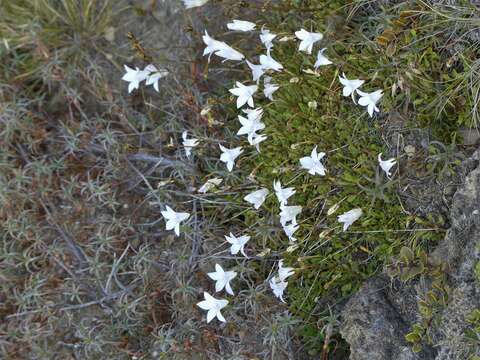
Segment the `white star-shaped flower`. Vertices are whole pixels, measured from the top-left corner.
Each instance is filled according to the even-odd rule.
[[[224,271],[222,267],[217,263],[215,266],[215,272],[211,272],[207,274],[212,280],[216,281],[215,286],[215,291],[218,292],[225,288],[226,292],[231,295],[235,295],[231,287],[230,282],[233,279],[238,275],[235,271]]]
[[[388,178],[392,177],[391,176],[391,168],[396,164],[396,160],[397,159],[393,158],[386,160],[382,160],[381,155],[382,157],[382,153],[378,154],[378,161],[381,168],[385,173]]]
[[[192,155],[191,154],[192,149],[198,145],[198,139],[193,138],[189,139],[187,137],[187,131],[184,131],[182,134],[183,144],[187,158],[188,158]]]
[[[254,206],[254,208],[258,210],[265,200],[269,192],[267,188],[262,188],[260,189],[255,191],[249,194],[244,197],[244,200],[248,202]]]
[[[273,101],[273,95],[279,88],[280,87],[276,84],[275,84],[268,82],[264,82],[264,96],[270,100]]]
[[[202,6],[208,2],[210,0],[183,0],[183,2],[186,8],[188,9],[196,7],[198,7]]]
[[[270,279],[269,284],[275,296],[285,303],[285,302],[283,298],[283,294],[285,290],[287,287],[288,283],[279,279],[275,276]]]
[[[208,60],[209,62],[210,60],[211,55],[220,50],[224,47],[225,44],[223,42],[216,40],[209,36],[208,32],[205,29],[205,33],[202,37],[204,43],[205,43],[206,47],[203,52],[203,56],[208,55],[209,55]]]
[[[281,281],[284,281],[289,277],[294,274],[294,269],[290,267],[283,267],[283,260],[280,260],[278,264],[279,269],[278,270],[278,276]]]
[[[212,189],[216,186],[220,185],[222,183],[223,179],[219,178],[213,178],[208,180],[207,180],[205,184],[201,186],[198,190],[199,193],[206,193]]]
[[[198,303],[197,302],[197,306],[204,310],[207,310],[207,324],[216,317],[223,322],[227,322],[221,313],[221,309],[227,306],[229,300],[221,299],[217,299],[212,296],[206,292],[204,292],[204,296],[205,300]]]
[[[262,27],[260,37],[261,42],[263,43],[267,50],[269,52],[273,46],[273,43],[272,43],[274,39],[277,35],[273,33],[272,34],[269,30]]]
[[[324,176],[326,172],[325,166],[321,163],[321,159],[326,155],[323,151],[317,154],[317,146],[315,146],[312,151],[310,156],[301,158],[300,161],[302,168],[308,170],[309,174],[313,175],[318,174],[321,176]]]
[[[286,206],[280,206],[281,211],[280,214],[280,222],[283,227],[289,222],[291,222],[295,224],[297,224],[296,217],[300,214],[302,210],[302,206],[288,206],[284,205]]]
[[[129,94],[134,90],[139,88],[139,84],[146,79],[148,75],[148,71],[140,70],[137,66],[135,70],[131,68],[124,64],[124,68],[126,72],[123,76],[122,80],[129,82],[128,88],[128,92]]]
[[[271,57],[270,53],[266,54],[268,55],[261,55],[260,58],[260,63],[264,70],[267,70],[280,71],[283,69],[283,65],[278,62]]]
[[[365,81],[364,80],[356,79],[351,80],[347,79],[344,73],[342,73],[343,77],[339,75],[339,80],[342,85],[344,86],[343,89],[343,96],[347,97],[351,96],[353,101],[355,102],[354,95],[356,90],[358,92],[358,88],[363,85]]]
[[[377,103],[383,95],[383,91],[379,90],[369,93],[364,92],[360,90],[357,90],[358,95],[360,95],[360,99],[358,100],[358,104],[362,106],[367,107],[368,114],[372,117],[374,112],[379,112],[379,108],[376,105]]]
[[[281,182],[275,180],[273,183],[273,187],[277,198],[281,206],[287,205],[287,202],[290,197],[295,194],[296,191],[295,191],[293,187],[282,188]]]
[[[295,34],[296,37],[301,40],[299,47],[299,51],[303,51],[309,54],[311,54],[313,47],[314,43],[319,41],[323,39],[323,34],[319,33],[309,32],[304,29],[299,30],[301,31],[296,31]]]
[[[166,221],[166,230],[171,230],[173,229],[176,235],[179,236],[180,234],[180,223],[186,220],[190,217],[190,213],[180,212],[176,212],[168,206],[166,206],[166,210],[161,212],[162,215]]]
[[[299,226],[296,222],[293,222],[288,225],[284,225],[283,228],[284,231],[287,236],[291,242],[295,242],[298,240],[294,237],[294,233],[298,230]]]
[[[357,221],[362,214],[362,209],[358,208],[357,208],[350,210],[337,217],[338,221],[343,224],[343,231],[345,231],[356,221]]]
[[[317,69],[321,66],[324,66],[332,64],[332,62],[327,58],[323,55],[323,54],[326,49],[327,48],[324,48],[320,50],[317,55],[317,59],[314,65],[314,68]]]
[[[169,74],[167,70],[159,70],[152,64],[150,64],[145,67],[144,72],[145,70],[148,74],[146,78],[146,85],[153,85],[154,89],[158,92],[159,92],[159,87],[158,83],[160,79],[168,75]]]
[[[257,65],[253,64],[247,60],[246,61],[246,62],[249,67],[252,71],[252,80],[258,83],[261,77],[264,73],[264,69],[262,65]]]
[[[252,144],[254,136],[255,137],[259,135],[255,132],[265,129],[265,125],[258,117],[252,116],[247,116],[247,118],[244,117],[240,115],[239,114],[238,118],[242,126],[239,130],[238,129],[237,135],[247,135],[248,137],[249,143]]]
[[[248,103],[249,106],[253,108],[254,107],[254,103],[253,96],[257,90],[258,89],[258,85],[253,85],[247,86],[237,81],[236,83],[236,87],[233,88],[228,91],[233,94],[235,96],[237,96],[237,108],[241,108],[244,105]]]
[[[262,134],[263,135],[255,135],[257,136],[253,137],[252,142],[249,143],[254,146],[255,146],[256,150],[260,153],[260,146],[259,148],[260,143],[266,140],[267,138],[267,136]]]
[[[220,150],[221,148],[222,153],[220,157],[220,161],[226,163],[227,169],[231,172],[235,164],[236,159],[243,151],[241,147],[238,147],[231,149],[226,148],[219,144]]]
[[[263,114],[263,109],[259,107],[259,108],[250,109],[248,108],[242,110],[247,116],[250,119],[255,119],[259,120],[262,118]]]
[[[250,236],[246,235],[241,236],[237,237],[231,233],[230,232],[229,236],[225,235],[226,240],[230,245],[231,243],[230,252],[232,255],[236,255],[239,251],[246,257],[248,257],[245,253],[244,248],[245,244],[250,240]]]
[[[233,20],[232,22],[227,24],[227,27],[229,30],[236,31],[248,32],[254,30],[256,26],[256,24],[248,21],[238,20]]]
[[[225,43],[222,42],[222,44],[219,50],[215,52],[216,55],[225,59],[224,61],[229,60],[236,61],[240,61],[244,59],[244,55],[230,46]]]

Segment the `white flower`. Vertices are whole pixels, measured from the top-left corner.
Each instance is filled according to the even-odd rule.
[[[265,200],[269,192],[267,188],[262,188],[249,194],[244,197],[244,200],[250,203],[254,206],[255,209],[259,209]]]
[[[281,300],[283,302],[285,302],[283,298],[283,294],[288,284],[287,282],[281,280],[274,276],[269,282],[269,284],[275,296]]]
[[[215,287],[215,291],[218,292],[225,288],[226,292],[231,295],[234,295],[233,291],[230,285],[230,281],[236,277],[237,273],[234,271],[224,271],[222,267],[218,263],[215,266],[215,272],[211,272],[207,274],[212,280],[216,281]]]
[[[279,86],[275,84],[271,84],[269,83],[264,85],[264,93],[265,97],[272,101],[273,101],[273,93],[275,93],[279,88]]]
[[[180,212],[176,212],[168,206],[166,206],[166,210],[161,212],[162,215],[166,221],[166,230],[170,230],[174,229],[175,234],[178,236],[180,235],[180,223],[186,220],[190,217],[189,213]]]
[[[219,178],[214,178],[207,180],[205,184],[201,186],[198,190],[199,193],[206,193],[216,186],[220,185],[222,183],[223,179]]]
[[[391,169],[396,163],[395,157],[387,160],[383,160],[381,159],[382,153],[379,154],[378,155],[378,161],[381,168],[385,173],[388,178],[392,177],[391,176]]]
[[[244,248],[245,244],[250,240],[250,236],[246,235],[238,237],[237,237],[231,233],[230,232],[230,236],[225,235],[226,241],[231,244],[230,252],[232,255],[236,255],[239,251],[246,257],[248,257],[245,253]]]
[[[278,276],[281,281],[284,281],[289,277],[294,274],[294,269],[290,267],[283,267],[283,260],[280,260],[278,264],[279,269],[278,270]]]
[[[224,61],[228,60],[239,61],[244,59],[244,55],[238,51],[234,49],[225,43],[223,42],[220,44],[222,44],[219,50],[215,52],[216,55],[225,59]]]
[[[374,112],[379,112],[379,108],[376,105],[377,103],[383,95],[383,91],[379,90],[369,93],[364,92],[360,90],[357,90],[357,92],[360,96],[360,98],[358,102],[359,105],[367,107],[368,114],[372,117]]]
[[[198,303],[197,302],[197,306],[204,310],[207,310],[207,324],[216,317],[223,322],[227,322],[223,316],[220,311],[228,304],[228,300],[222,299],[216,299],[206,292],[204,292],[204,296],[205,300]]]
[[[301,40],[299,47],[299,51],[303,51],[309,54],[311,54],[313,47],[314,43],[321,40],[324,36],[320,33],[317,33],[309,32],[303,29],[299,30],[301,31],[296,31],[295,34],[296,37]]]
[[[298,240],[293,236],[296,231],[298,230],[299,226],[296,222],[292,222],[291,224],[282,226],[285,233],[291,242],[294,242]]]
[[[216,40],[209,36],[208,32],[205,29],[205,33],[202,37],[204,43],[205,43],[206,47],[203,52],[203,56],[209,55],[208,61],[210,61],[211,55],[214,54],[225,59],[224,61],[229,60],[243,60],[244,55],[234,49],[224,42]]]
[[[242,126],[239,130],[238,129],[237,135],[247,135],[248,137],[249,143],[252,144],[254,136],[255,137],[259,135],[255,132],[265,129],[265,125],[264,123],[260,121],[259,117],[251,116],[247,116],[247,118],[244,117],[239,115],[238,118]]]
[[[279,85],[264,81],[264,96],[270,100],[273,101],[273,94],[279,89]]]
[[[233,168],[235,163],[235,159],[244,151],[239,147],[238,147],[231,149],[226,148],[219,144],[220,150],[221,148],[222,153],[220,157],[220,161],[226,163],[227,169],[231,172]]]
[[[296,190],[295,192],[294,187],[282,188],[281,182],[275,180],[273,183],[273,187],[275,191],[276,196],[281,206],[287,205],[287,202],[290,197],[295,194]]]
[[[300,161],[302,168],[308,170],[309,174],[313,175],[318,174],[321,176],[324,176],[326,172],[325,166],[321,163],[321,159],[326,155],[323,151],[317,154],[317,146],[315,146],[311,153],[311,156],[301,158]]]
[[[129,82],[128,89],[128,93],[130,93],[134,90],[139,88],[139,84],[147,78],[148,74],[145,70],[140,70],[137,66],[135,70],[131,68],[124,64],[124,68],[126,72],[123,76],[122,80]]]
[[[362,214],[362,209],[358,208],[356,208],[346,212],[343,214],[338,216],[337,218],[340,223],[343,223],[343,231],[346,231],[355,221],[359,219],[359,218]]]
[[[237,132],[237,135],[242,135],[247,134],[248,138],[249,144],[255,146],[258,152],[260,152],[259,144],[268,138],[266,135],[260,135],[255,132],[261,130],[265,127],[265,124],[260,121],[262,117],[263,113],[263,108],[256,108],[254,109],[244,109],[243,112],[247,114],[247,119],[239,115],[239,119],[243,127]]]
[[[280,217],[280,222],[283,227],[289,222],[292,222],[293,224],[297,224],[296,217],[297,216],[301,213],[303,207],[299,206],[285,206],[287,205],[279,207],[281,208]]]
[[[266,70],[280,71],[283,69],[283,65],[278,62],[271,57],[270,53],[266,54],[268,55],[261,55],[260,58],[260,63],[265,71]]]
[[[317,69],[318,67],[332,64],[332,62],[327,58],[323,55],[323,54],[326,49],[327,48],[324,48],[320,50],[317,55],[317,59],[314,65],[314,68]]]
[[[269,30],[262,27],[260,37],[261,42],[263,43],[267,50],[267,52],[269,52],[273,46],[273,44],[272,42],[277,35],[273,33],[272,34]]]
[[[238,20],[233,20],[233,22],[227,24],[227,27],[229,30],[236,31],[248,32],[254,30],[256,26],[256,24],[248,21]]]
[[[209,55],[208,61],[210,61],[210,58],[212,54],[222,49],[225,44],[223,42],[216,40],[209,36],[208,32],[205,29],[205,35],[201,36],[204,42],[207,47],[204,49],[203,56],[208,55]]]
[[[250,109],[248,108],[242,110],[248,117],[249,118],[261,119],[261,118],[263,115],[263,109],[259,107],[259,108]]]
[[[197,7],[199,7],[203,5],[209,1],[210,0],[183,0],[183,2],[185,6],[187,9]]]
[[[266,140],[267,138],[267,136],[265,135],[257,135],[251,140],[253,141],[249,143],[255,147],[258,153],[259,151],[260,153],[260,146],[259,148],[260,143]]]
[[[258,83],[261,77],[264,73],[264,69],[262,65],[255,65],[250,62],[247,59],[246,62],[249,67],[252,71],[252,75],[253,81],[257,82]]]
[[[198,139],[193,138],[189,139],[187,137],[187,131],[184,131],[182,134],[183,144],[187,158],[189,158],[191,154],[192,149],[198,145]]]
[[[236,84],[237,87],[230,89],[229,92],[231,93],[235,96],[237,96],[237,108],[241,108],[244,105],[248,103],[249,107],[254,107],[253,95],[254,95],[258,88],[258,86],[257,85],[253,85],[247,86],[237,81]]]
[[[339,75],[339,80],[342,85],[344,86],[343,89],[343,96],[348,97],[346,96],[351,96],[353,101],[355,102],[354,95],[355,91],[358,91],[358,88],[363,85],[364,81],[365,80],[355,79],[351,80],[347,79],[344,73],[342,73],[343,77]]]
[[[158,83],[160,79],[168,75],[168,71],[166,70],[159,70],[152,64],[150,64],[145,67],[144,72],[145,70],[148,74],[146,80],[146,85],[153,85],[154,89],[158,92],[159,92],[159,87]]]

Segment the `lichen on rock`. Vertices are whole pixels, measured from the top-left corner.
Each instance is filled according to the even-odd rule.
[[[480,259],[480,167],[478,163],[480,151],[478,151],[461,165],[462,170],[468,173],[453,197],[450,218],[452,225],[444,239],[429,256],[434,262],[445,264],[446,294],[447,302],[429,323],[428,341],[422,342],[418,352],[412,351],[405,337],[422,317],[417,305],[418,300],[423,298],[434,286],[434,282],[427,271],[416,279],[404,282],[389,278],[385,272],[367,281],[358,293],[351,298],[343,310],[343,320],[341,332],[351,347],[351,360],[375,359],[433,359],[437,360],[458,359],[467,359],[480,354],[479,344],[468,340],[468,334],[472,327],[469,318],[473,311],[480,308],[480,285],[475,273],[475,268]]]

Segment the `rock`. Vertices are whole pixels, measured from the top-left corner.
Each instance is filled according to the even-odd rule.
[[[439,360],[470,359],[472,355],[480,356],[480,346],[467,340],[466,332],[473,326],[466,320],[474,309],[480,309],[480,283],[475,274],[475,267],[480,260],[480,181],[479,150],[469,159],[464,162],[459,170],[462,185],[458,189],[453,197],[450,215],[451,226],[441,244],[428,257],[446,265],[447,271],[445,278],[450,289],[447,304],[438,312],[436,321],[432,321],[430,332],[433,344],[422,343],[424,349],[419,353],[414,353],[405,341],[405,335],[411,331],[411,326],[421,319],[418,309],[417,301],[431,288],[431,282],[427,276],[405,283],[389,279],[385,272],[366,282],[359,292],[350,299],[343,310],[342,319],[341,334],[350,345],[351,353],[350,360],[396,360],[431,359]]]
[[[383,360],[388,359],[409,360],[420,359],[410,350],[403,336],[408,332],[409,325],[401,316],[393,304],[389,301],[387,293],[383,289],[388,288],[389,280],[383,277],[378,277],[366,283],[364,287],[356,294],[348,304],[343,312],[344,322],[343,327],[341,332],[344,338],[350,343],[351,351],[350,360]]]
[[[462,144],[468,146],[476,145],[479,142],[480,138],[480,132],[478,129],[462,128],[458,131],[462,138]]]

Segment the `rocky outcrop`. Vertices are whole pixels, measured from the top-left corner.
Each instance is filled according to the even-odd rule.
[[[436,320],[431,323],[431,344],[423,344],[422,352],[414,353],[405,339],[405,335],[411,331],[411,326],[421,319],[418,309],[418,299],[422,298],[431,285],[427,275],[405,283],[391,279],[384,273],[368,281],[356,295],[351,298],[344,308],[341,333],[351,346],[351,360],[398,360],[431,359],[440,360],[469,359],[473,355],[480,355],[480,347],[467,339],[467,331],[473,327],[467,320],[474,309],[480,309],[480,284],[475,274],[475,267],[480,260],[480,151],[477,151],[471,158],[464,162],[461,169],[465,174],[462,178],[462,183],[454,195],[450,213],[451,226],[443,242],[428,256],[437,262],[445,264],[447,269],[445,276],[448,288],[448,302],[439,312]]]
[[[416,355],[409,348],[403,336],[408,331],[409,327],[408,323],[403,319],[396,307],[389,299],[389,280],[384,277],[378,277],[366,283],[363,287],[348,304],[343,313],[344,321],[342,335],[350,343],[351,349],[351,354],[350,359],[355,360],[374,360],[395,359],[404,360],[417,359]]]

